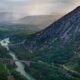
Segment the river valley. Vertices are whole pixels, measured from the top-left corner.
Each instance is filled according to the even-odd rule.
[[[24,71],[26,70],[24,70],[25,66],[23,65],[24,64],[19,61],[17,60],[19,60],[15,54],[14,55],[14,51],[13,53],[9,48],[8,45],[10,42],[9,38],[7,38],[2,40],[1,39],[0,44],[7,49],[8,52],[9,50],[9,55],[11,56],[13,60],[16,60],[15,65],[17,66],[16,71],[18,72],[28,80],[37,80],[35,79],[31,76],[31,75]]]

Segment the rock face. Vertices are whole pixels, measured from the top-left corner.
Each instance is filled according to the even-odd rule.
[[[50,49],[51,46],[50,45],[54,44],[52,45],[54,45],[55,42],[58,41],[62,42],[61,45],[67,43],[68,43],[74,40],[79,39],[80,31],[80,7],[77,7],[76,9],[63,17],[57,21],[53,23],[48,27],[42,31],[37,33],[31,37],[28,41],[27,39],[25,43],[27,47],[28,43],[29,44],[28,48],[31,48],[31,51],[33,49],[34,51],[35,46],[37,50],[38,48],[36,47],[38,47],[40,48],[38,49],[43,48],[44,51],[44,48],[48,49],[47,47],[49,46]]]

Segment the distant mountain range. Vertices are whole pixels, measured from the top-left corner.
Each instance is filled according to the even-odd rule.
[[[55,21],[60,18],[63,14],[59,14],[49,15],[40,15],[26,16],[19,19],[16,19],[13,14],[14,13],[8,12],[0,12],[0,24],[3,24],[1,23],[6,24],[22,24],[20,25],[25,24],[23,25],[27,24],[25,25],[32,25],[36,27],[34,28],[38,27],[39,29],[43,29],[48,26],[54,21]]]
[[[61,14],[55,14],[53,15],[37,15],[31,16],[27,16],[16,21],[16,23],[23,24],[33,25],[39,27],[37,28],[43,29],[51,24],[52,22],[57,20],[58,19],[63,15]]]
[[[0,29],[1,31],[4,27],[4,31],[7,27],[8,30],[10,27],[11,31],[12,29],[15,30],[20,30],[28,32],[27,33],[31,32],[29,33],[34,32],[35,32],[39,31],[43,29],[49,25],[54,21],[56,21],[59,17],[63,16],[59,14],[60,15],[56,14],[58,15],[38,15],[34,16],[36,15],[32,16],[26,16],[23,18],[18,19],[16,20],[13,15],[12,13],[8,12],[0,12]]]
[[[32,16],[28,16],[23,18],[17,19],[19,20],[14,19],[13,15],[11,14],[13,13],[5,12],[1,12],[0,15],[0,31],[6,31],[4,30],[11,31],[9,30],[13,31],[13,34],[15,34],[15,32],[20,32],[18,33],[23,32],[30,33],[37,32],[43,29],[49,25],[54,21],[58,19],[61,15],[42,15]]]

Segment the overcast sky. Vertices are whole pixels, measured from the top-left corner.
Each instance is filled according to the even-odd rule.
[[[80,0],[0,0],[0,12],[11,12],[18,17],[22,16],[37,15],[43,15],[50,14],[61,13],[59,14],[63,13],[66,13],[72,10],[76,7],[80,5]]]

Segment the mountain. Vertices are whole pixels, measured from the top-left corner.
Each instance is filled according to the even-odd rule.
[[[30,47],[31,50],[34,50],[35,47],[32,46],[37,46],[38,43],[39,45],[39,49],[42,48],[44,49],[42,50],[47,49],[48,49],[49,46],[53,44],[54,46],[54,44],[58,39],[58,41],[62,41],[61,46],[62,44],[65,45],[67,43],[69,43],[78,38],[79,38],[80,32],[80,27],[79,29],[80,23],[79,24],[80,20],[80,15],[79,17],[80,13],[80,7],[77,8],[73,11],[63,17],[57,21],[51,24],[50,26],[43,30],[33,35],[33,38],[32,36],[30,41],[30,38],[28,42],[27,43],[27,39],[25,43],[27,47],[27,44],[31,44]],[[37,47],[36,48],[37,50]]]
[[[68,47],[72,46],[75,47],[76,45],[76,48],[74,49],[78,49],[77,47],[79,47],[79,41],[80,37],[79,39],[80,33],[80,26],[79,28],[80,24],[80,15],[79,17],[80,13],[80,7],[77,7],[77,8],[68,14],[63,17],[57,21],[51,24],[50,26],[43,30],[34,34],[27,38],[24,44],[23,43],[24,47],[25,48],[32,53],[36,53],[35,54],[37,53],[37,56],[41,51],[41,53],[44,52],[46,54],[47,51],[47,55],[49,55],[49,53],[51,53],[50,55],[56,55],[54,54],[53,54],[55,50],[60,49],[64,49],[66,47],[70,48]],[[52,56],[51,56],[52,58],[52,59],[50,58],[50,61],[53,62],[53,61],[55,62],[54,58],[53,57],[57,58],[56,59],[56,61],[58,57]],[[61,56],[60,59],[64,58],[64,56],[63,57],[61,52],[61,55],[59,54]],[[46,56],[44,55],[45,58],[49,57],[49,56]],[[72,55],[75,53],[71,53]],[[72,52],[77,51],[75,50]],[[65,57],[68,55],[66,53],[66,56]],[[65,55],[64,53],[63,56],[64,55]],[[61,62],[60,60],[59,62]]]
[[[37,26],[38,28],[43,29],[49,25],[54,21],[55,21],[60,18],[63,14],[56,14],[54,15],[37,15],[31,16],[27,16],[16,21],[16,23],[25,24]]]
[[[16,55],[21,59],[37,61],[39,64],[35,64],[35,63],[30,66],[29,69],[32,74],[33,75],[39,80],[42,76],[42,80],[46,80],[45,77],[44,72],[50,74],[46,74],[46,76],[48,79],[49,80],[80,80],[80,6],[74,10],[64,16],[50,25],[50,26],[43,30],[31,35],[27,37],[23,40],[24,42],[20,44],[16,43],[15,39],[19,40],[15,37],[11,37],[11,41],[13,44],[14,45],[10,45],[10,49],[16,52]],[[41,76],[37,73],[39,70],[43,71],[39,74],[41,74]],[[53,66],[52,67],[56,68],[54,69],[49,67]],[[43,63],[45,68],[45,69],[43,69]],[[47,67],[47,71],[46,68],[46,66]],[[42,66],[40,65],[41,64],[42,64]],[[65,78],[67,77],[68,79]],[[49,73],[50,72],[52,73]]]

